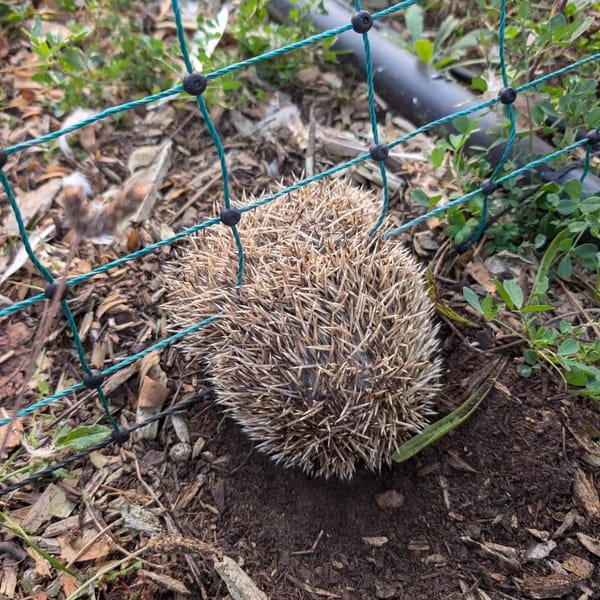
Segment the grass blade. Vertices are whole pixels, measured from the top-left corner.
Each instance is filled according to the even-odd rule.
[[[403,462],[411,458],[422,450],[453,430],[469,418],[489,393],[492,388],[498,373],[502,372],[506,364],[506,360],[502,359],[496,363],[488,376],[471,394],[464,403],[443,418],[427,427],[421,432],[407,441],[399,447],[393,457],[394,462]]]

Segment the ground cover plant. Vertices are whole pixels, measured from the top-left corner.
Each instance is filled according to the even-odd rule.
[[[490,198],[490,222],[482,239],[472,239],[484,211],[481,196],[413,230],[409,240],[415,252],[430,265],[432,290],[444,328],[445,382],[438,411],[447,416],[414,447],[404,447],[397,466],[377,476],[361,472],[350,484],[328,483],[268,463],[209,401],[140,429],[116,452],[102,446],[110,432],[95,394],[83,391],[26,419],[6,439],[0,482],[6,486],[79,450],[90,451],[89,460],[70,464],[44,481],[2,496],[1,593],[9,597],[226,598],[231,592],[226,573],[231,556],[270,598],[591,598],[597,595],[600,503],[597,490],[600,431],[598,415],[598,199],[594,194],[583,200],[577,178],[564,184],[520,182]],[[171,105],[147,108],[69,138],[67,145],[29,149],[9,164],[38,254],[56,271],[79,275],[211,216],[222,186],[215,150],[194,104],[182,98]],[[0,136],[11,144],[55,130],[77,111],[95,109],[179,83],[182,71],[169,3],[110,2],[0,3],[0,56],[7,59]],[[207,105],[224,142],[234,197],[248,191],[261,195],[306,170],[322,171],[371,143],[367,87],[351,90],[328,45],[318,54],[308,51],[208,88]],[[84,347],[96,369],[121,360],[166,335],[159,273],[166,248],[158,256],[148,255],[82,286],[70,301]],[[499,3],[425,2],[392,21],[406,46],[441,70],[468,66],[470,86],[488,94],[492,88]],[[419,137],[391,156],[391,218],[400,222],[472,190],[491,169],[483,160],[462,152],[472,124],[461,120],[449,140]],[[71,335],[60,319],[37,328],[50,303],[3,319],[0,346],[0,408],[10,411],[23,379],[28,403],[78,382]],[[594,2],[558,2],[547,8],[518,1],[508,8],[507,48],[514,83],[530,80],[535,73],[595,52]],[[87,173],[95,192],[123,189],[132,172],[152,168],[160,172],[160,199],[108,246],[87,238],[74,242],[53,183],[77,169]],[[207,71],[307,35],[309,30],[271,22],[262,1],[224,7],[218,2],[200,3],[186,26],[187,38],[199,40],[198,60]],[[191,397],[203,387],[203,372],[169,348],[113,375],[105,390],[118,425],[127,425]],[[519,124],[561,145],[598,127],[597,62],[553,82],[519,109]],[[2,301],[10,305],[44,289],[44,281],[18,257],[19,238],[2,205],[0,235],[6,252],[0,261]],[[378,104],[377,117],[390,139],[410,130],[406,123]],[[356,182],[378,188],[378,169],[361,165],[351,171]],[[575,157],[597,171],[594,148],[590,146]],[[560,128],[546,118],[561,118]]]

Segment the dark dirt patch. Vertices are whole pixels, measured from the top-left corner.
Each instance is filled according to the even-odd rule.
[[[513,366],[509,366],[480,410],[467,424],[410,462],[385,471],[381,476],[362,472],[350,483],[309,479],[298,472],[281,469],[254,451],[236,425],[227,420],[218,428],[223,415],[212,407],[198,416],[188,415],[190,422],[207,441],[208,452],[195,464],[181,468],[173,485],[166,482],[165,495],[173,506],[195,480],[204,482],[196,499],[174,518],[184,530],[190,528],[205,538],[209,532],[228,555],[240,560],[257,583],[272,599],[304,599],[324,597],[351,599],[392,598],[468,598],[468,590],[484,590],[490,598],[532,598],[522,590],[529,577],[551,574],[548,559],[527,561],[523,554],[539,540],[527,530],[547,531],[549,540],[572,509],[585,516],[585,511],[573,493],[574,468],[579,451],[563,438],[562,413],[579,400],[561,394],[551,382],[542,397],[542,381],[527,383],[516,380]],[[464,395],[466,384],[491,358],[454,346],[447,349],[449,393],[455,401]],[[577,542],[575,531],[598,535],[598,522],[584,524],[558,536],[549,558],[560,562],[572,554],[593,563],[596,558]],[[400,508],[382,509],[377,505],[376,496],[392,489],[403,495],[404,503]],[[514,549],[503,562],[485,555],[476,544],[497,543]],[[213,574],[202,583],[208,598],[222,597],[227,591]],[[597,573],[581,583],[600,594],[600,580]],[[566,598],[584,597],[574,583],[572,594],[559,594]],[[218,517],[206,510],[206,503],[219,508]]]

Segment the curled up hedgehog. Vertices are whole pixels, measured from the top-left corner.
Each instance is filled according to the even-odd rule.
[[[306,474],[350,479],[361,462],[374,472],[389,464],[397,447],[429,423],[441,370],[433,303],[429,298],[423,270],[398,240],[381,236],[390,228],[383,225],[373,236],[368,233],[379,217],[380,205],[373,194],[342,181],[329,179],[301,188],[282,198],[244,213],[238,226],[246,260],[241,287],[236,286],[238,258],[231,230],[223,224],[202,231],[165,265],[169,326],[176,331],[219,313],[219,318],[180,341],[180,348],[192,359],[203,361],[219,402],[263,452],[285,467],[300,467]]]

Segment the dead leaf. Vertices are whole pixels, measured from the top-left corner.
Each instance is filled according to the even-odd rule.
[[[111,539],[106,535],[98,536],[97,530],[90,528],[86,528],[75,540],[66,536],[59,536],[58,539],[61,549],[61,559],[69,563],[76,563],[96,560],[105,557],[112,551],[113,543]]]
[[[0,426],[0,446],[4,445],[4,450],[11,449],[19,446],[23,429],[23,422],[21,418],[14,419],[5,425]],[[11,416],[3,407],[0,411],[0,418],[4,419]],[[6,456],[6,451],[3,455]]]
[[[581,532],[576,533],[577,538],[582,545],[590,552],[600,557],[600,540],[596,538],[593,538]]]
[[[570,555],[561,564],[562,568],[571,573],[572,573],[582,579],[586,579],[592,576],[594,565],[588,561],[578,556]]]
[[[14,256],[11,262],[0,275],[0,285],[29,261],[29,257],[23,244],[20,244],[18,251]],[[34,252],[41,244],[54,235],[55,231],[55,226],[53,224],[40,231],[29,235],[29,243]]]
[[[65,518],[69,516],[76,505],[67,499],[65,491],[56,485],[51,483],[46,487],[44,491],[30,508],[25,518],[21,524],[24,529],[31,533],[36,533],[44,522],[49,521],[52,517]]]
[[[48,561],[36,551],[28,547],[26,550],[27,554],[34,560],[35,564],[35,573],[43,578],[50,577],[52,573]]]
[[[522,582],[522,588],[529,597],[536,599],[560,598],[570,593],[574,588],[580,579],[572,574],[567,574],[555,573],[547,576],[526,576]]]
[[[76,578],[69,574],[59,570],[59,575],[61,579],[63,586],[63,591],[66,597],[68,597],[74,593],[79,587],[79,584]]]
[[[158,185],[165,177],[171,165],[172,148],[173,142],[169,140],[160,145],[142,148],[138,149],[130,158],[128,166],[132,175],[124,185],[124,190],[136,185],[146,185],[148,190],[136,210],[128,220],[137,223],[143,223],[152,215],[155,204],[159,197]]]
[[[16,198],[24,225],[28,228],[43,216],[45,215],[62,186],[61,179],[57,178],[51,180],[28,193],[20,194]],[[19,231],[16,218],[12,210],[3,224],[0,228],[0,233],[11,236],[19,236]]]
[[[590,518],[597,518],[600,514],[600,500],[597,491],[591,482],[587,478],[584,472],[580,469],[576,467],[575,472],[574,493],[576,497],[583,506],[586,512]]]
[[[168,387],[157,381],[147,376],[143,379],[138,398],[138,408],[156,408],[161,409],[170,393],[170,391]]]
[[[474,260],[470,265],[467,271],[474,281],[475,281],[488,293],[495,293],[496,288],[492,281],[492,278],[488,269],[482,261]]]

